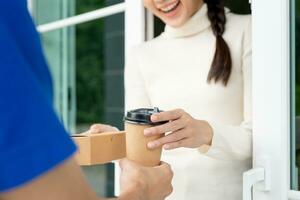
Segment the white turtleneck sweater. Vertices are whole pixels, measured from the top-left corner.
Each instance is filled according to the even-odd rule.
[[[181,148],[169,151],[164,151],[162,160],[170,163],[174,171],[174,193],[167,199],[172,200],[242,200],[242,174],[251,167],[252,142],[251,83],[251,17],[233,14],[226,10],[227,21],[226,26],[226,31],[223,36],[230,48],[232,59],[232,71],[229,82],[226,87],[219,83],[207,83],[207,76],[214,56],[216,40],[212,32],[207,14],[207,7],[205,3],[200,10],[183,26],[179,28],[173,28],[167,25],[162,35],[152,40],[133,48],[126,59],[125,78],[126,110],[143,107],[158,107],[163,110],[170,110],[178,108],[182,108],[195,118],[208,121],[214,130],[212,145],[195,149]]]

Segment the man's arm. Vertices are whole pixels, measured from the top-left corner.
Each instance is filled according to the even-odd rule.
[[[0,194],[0,199],[3,200],[77,200],[105,200],[102,198],[98,197],[87,182],[80,168],[75,161],[73,157],[47,173],[28,183],[3,194]],[[164,163],[160,166],[153,168],[142,167],[134,163],[124,159],[121,163],[122,172],[121,181],[122,193],[118,200],[162,200],[172,192],[171,182],[173,175],[169,165]]]
[[[0,200],[53,200],[104,200],[103,198],[97,197],[96,193],[93,191],[87,182],[79,166],[75,162],[74,158],[71,158],[47,173],[27,184],[13,190],[0,195]],[[131,191],[128,192],[122,196],[122,200],[130,200],[130,198],[126,198],[133,195]]]
[[[83,174],[80,168],[76,163],[73,158],[71,158],[47,173],[41,176],[29,183],[18,188],[12,190],[6,193],[0,195],[0,200],[51,200],[101,200],[101,198],[98,198],[92,190],[85,179]]]

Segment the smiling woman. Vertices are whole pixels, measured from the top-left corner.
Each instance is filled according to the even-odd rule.
[[[125,70],[126,109],[129,110],[141,107],[159,107],[166,111],[152,116],[152,122],[169,121],[169,123],[148,129],[144,133],[146,137],[168,133],[165,137],[148,143],[148,148],[153,149],[163,146],[166,151],[163,154],[163,160],[169,162],[174,170],[174,191],[169,199],[210,200],[218,200],[223,199],[238,200],[242,199],[242,174],[251,167],[252,118],[251,87],[251,20],[250,16],[237,15],[224,8],[224,2],[220,0],[175,0],[144,0],[145,7],[166,24],[165,30],[159,37],[133,48],[128,55]]]
[[[149,149],[164,148],[162,160],[171,164],[174,171],[174,192],[167,200],[187,199],[192,200],[218,200],[223,199],[238,200],[242,199],[242,177],[244,172],[251,168],[252,153],[252,55],[251,16],[234,14],[229,9],[225,8],[223,0],[144,0],[145,7],[166,24],[164,32],[154,39],[138,45],[130,50],[127,55],[125,67],[125,94],[126,110],[132,110],[142,108],[158,107],[166,111],[151,117],[152,122],[169,121],[165,124],[153,127],[144,131],[145,137],[168,134],[147,144]]]

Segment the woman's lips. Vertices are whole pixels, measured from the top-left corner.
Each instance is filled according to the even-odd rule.
[[[168,5],[164,7],[159,9],[163,15],[169,18],[172,17],[176,16],[179,10],[181,5],[181,1],[179,0],[178,0],[170,4],[168,4]]]
[[[158,9],[164,13],[168,13],[173,11],[176,10],[176,9],[180,3],[180,0],[176,0],[178,1],[175,1],[171,3],[168,3],[170,4],[164,6]]]

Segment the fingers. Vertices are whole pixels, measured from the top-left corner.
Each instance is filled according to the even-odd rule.
[[[169,122],[165,124],[154,127],[148,128],[144,130],[144,135],[146,136],[150,136],[162,134],[169,132],[174,132],[179,130],[185,127],[185,125],[184,120],[178,119],[177,120]]]
[[[182,131],[177,131],[169,134],[163,137],[156,140],[152,141],[147,144],[147,147],[150,149],[154,149],[169,143],[172,143],[177,142],[185,138],[185,136],[184,131],[180,130]]]
[[[175,110],[162,112],[160,113],[156,113],[151,116],[151,121],[153,122],[157,122],[166,121],[175,120],[181,117],[185,112],[181,109],[177,109]]]
[[[122,158],[124,159],[119,160],[119,165],[122,170],[125,169],[134,167],[145,168],[153,168],[151,167],[144,167],[126,158]],[[171,169],[171,167],[168,163],[161,161],[159,166],[157,166],[153,167],[167,172],[169,171],[173,171]]]
[[[159,166],[155,166],[154,168],[161,169],[167,171],[172,171],[170,164],[167,163],[163,161],[161,161]]]
[[[101,124],[95,124],[91,126],[89,132],[89,133],[94,134],[106,132],[118,131],[119,130],[115,127],[109,126],[111,125]]]
[[[166,150],[170,150],[182,147],[184,147],[188,146],[190,142],[188,141],[191,139],[184,139],[182,140],[181,140],[174,142],[163,145],[163,148]]]
[[[94,134],[103,132],[103,129],[104,131],[107,127],[107,125],[101,124],[95,124],[91,126],[89,131],[90,131],[91,134]]]

